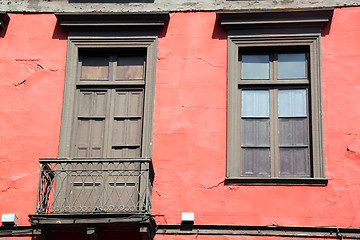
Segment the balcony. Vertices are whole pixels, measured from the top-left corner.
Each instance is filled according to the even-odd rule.
[[[153,229],[154,223],[151,216],[151,195],[154,176],[154,172],[151,159],[135,159],[95,158],[87,159],[73,158],[75,159],[57,158],[52,159],[40,159],[41,166],[35,215],[30,215],[31,225],[46,226],[46,232],[54,225],[58,229],[60,224],[64,227],[71,225],[72,229],[76,225],[84,229],[101,226],[103,231],[105,226],[114,228],[119,229],[124,226],[128,229],[139,229],[143,231],[145,225],[145,232]]]

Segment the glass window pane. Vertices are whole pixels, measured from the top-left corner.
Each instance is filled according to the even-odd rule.
[[[310,176],[309,157],[308,152],[308,148],[280,148],[280,176]]]
[[[242,175],[247,176],[266,176],[266,177],[270,176],[270,149],[268,148],[243,148],[242,151]]]
[[[269,91],[267,90],[242,90],[242,102],[241,106],[242,112],[241,116],[244,117],[268,117],[269,115]]]
[[[293,90],[279,90],[278,93],[278,103],[279,111],[278,109],[279,117],[307,116],[307,105],[306,90],[304,89],[295,89]]]
[[[279,145],[282,146],[306,146],[308,143],[307,119],[308,118],[286,118],[284,119],[279,119]]]
[[[242,74],[241,78],[244,79],[269,79],[269,55],[242,55]]]
[[[301,78],[306,78],[306,56],[303,52],[298,54],[278,54],[278,79],[282,79]]]
[[[269,147],[270,143],[270,123],[269,125],[270,120],[268,119],[243,119],[242,122],[241,127],[242,141],[241,139],[242,146],[264,146]]]
[[[118,80],[139,79],[143,79],[144,77],[144,57],[142,56],[140,57],[119,57],[118,60],[116,74],[116,79]]]
[[[108,80],[108,75],[109,69],[108,71],[109,65],[109,58],[107,57],[91,57],[85,56],[82,58],[81,79],[82,80]]]

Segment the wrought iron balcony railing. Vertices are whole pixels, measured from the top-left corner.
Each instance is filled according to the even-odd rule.
[[[64,159],[57,158],[53,159],[40,159],[41,167],[37,200],[36,214],[100,214],[104,213],[129,214],[151,214],[151,198],[152,186],[154,175],[151,159],[116,159],[110,158],[92,159]]]

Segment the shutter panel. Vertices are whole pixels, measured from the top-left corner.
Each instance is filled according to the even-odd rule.
[[[105,125],[107,105],[107,97],[109,92],[105,90],[78,90],[78,107],[77,126],[75,140],[73,148],[73,156],[82,158],[103,157],[104,151],[104,145]],[[70,176],[67,177],[67,184],[69,188],[66,194],[68,197],[65,206],[67,206],[67,211],[72,213],[79,212],[88,212],[101,211],[103,198],[101,193],[104,182],[104,177],[101,170],[101,164],[94,164],[90,165],[86,163],[79,164],[73,163],[68,163],[66,166],[66,170],[70,172]]]
[[[83,90],[78,92],[79,96],[79,107],[77,121],[77,127],[75,140],[74,144],[73,157],[103,157],[104,145],[105,123],[106,114],[107,98],[108,91],[103,91],[93,91]]]
[[[142,122],[143,108],[143,89],[137,90],[117,90],[115,97],[115,105],[112,141],[112,157],[120,157],[124,158],[129,157],[140,157],[141,155]]]
[[[107,178],[106,201],[105,205],[117,212],[137,212],[139,209],[139,193],[140,189],[139,185],[141,176],[139,174],[140,164],[136,162],[113,162],[104,168],[109,169]]]
[[[135,90],[117,90],[115,94],[114,115],[112,142],[112,156],[126,158],[137,157],[141,156],[142,121],[143,111],[143,89],[137,89]],[[121,211],[130,212],[135,212],[139,210],[139,188],[140,178],[139,173],[140,167],[140,163],[118,163],[115,167],[120,171],[112,172],[108,178],[107,187],[108,187],[107,192],[110,196],[109,200],[114,207]]]

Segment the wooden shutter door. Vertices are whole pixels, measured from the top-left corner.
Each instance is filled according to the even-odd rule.
[[[143,104],[144,98],[143,89],[129,89],[127,90],[119,89],[115,91],[114,112],[112,135],[112,157],[127,158],[141,158],[142,123],[143,115]],[[137,212],[139,207],[138,205],[139,199],[139,183],[140,163],[127,163],[114,164],[115,168],[121,171],[113,172],[112,176],[108,178],[108,188],[107,192],[110,197],[109,199],[110,205],[114,206],[114,208],[121,212]]]
[[[107,100],[107,91],[105,90],[93,91],[83,90],[78,92],[79,98],[79,107],[77,119],[77,122],[73,154],[74,157],[79,157],[83,158],[92,157],[103,157],[104,147],[105,122],[106,118]]]
[[[109,90],[78,90],[77,95],[77,99],[78,107],[73,146],[73,157],[88,158],[101,158],[104,154],[105,123],[107,114],[107,102]],[[94,163],[89,165],[88,163],[66,163],[66,170],[71,173],[67,180],[67,185],[69,189],[67,191],[68,198],[65,204],[68,208],[68,212],[88,212],[101,211],[102,207],[102,196],[101,192],[103,188],[104,181],[104,177],[101,170],[102,168],[101,164]]]

